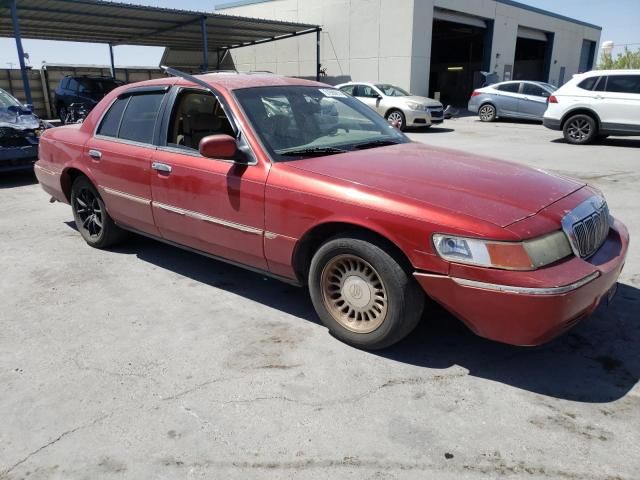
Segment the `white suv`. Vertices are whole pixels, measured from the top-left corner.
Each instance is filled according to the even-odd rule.
[[[572,144],[587,144],[599,138],[605,138],[609,135],[640,135],[640,70],[600,70],[576,75],[567,83],[554,92],[548,101],[548,106],[543,118],[544,127],[556,130],[562,130],[566,141]]]

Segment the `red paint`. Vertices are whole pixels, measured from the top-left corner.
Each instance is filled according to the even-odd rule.
[[[619,275],[626,253],[629,233],[618,221],[605,245],[588,261],[573,257],[541,269],[524,272],[491,269],[448,263],[435,254],[431,241],[432,233],[440,232],[505,241],[533,238],[559,229],[562,216],[595,192],[577,181],[506,162],[416,143],[370,149],[325,157],[272,164],[234,99],[233,89],[270,85],[319,85],[309,81],[266,75],[202,75],[227,100],[257,159],[256,165],[242,165],[168,150],[116,142],[94,137],[95,125],[114,98],[132,85],[113,90],[89,115],[83,125],[49,129],[42,135],[36,172],[43,189],[60,201],[67,202],[71,168],[80,171],[98,186],[111,216],[120,224],[183,245],[291,279],[297,279],[293,263],[296,251],[313,230],[329,224],[353,225],[370,230],[394,243],[406,256],[426,292],[467,323],[477,334],[508,343],[537,344],[562,331],[570,320],[591,312]],[[567,295],[549,296],[508,294],[460,286],[452,277],[513,286],[544,288],[570,284],[598,270],[601,277]],[[143,82],[137,85],[193,85],[181,79],[170,78]],[[211,141],[211,151],[207,142],[203,153],[226,157],[217,141]],[[151,169],[152,161],[172,166],[170,175]],[[97,162],[88,155],[90,149],[100,150],[104,156]]]

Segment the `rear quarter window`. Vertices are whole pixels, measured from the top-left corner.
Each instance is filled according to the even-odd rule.
[[[98,129],[96,134],[113,137],[117,137],[119,128],[123,113],[129,98],[119,98],[114,102],[104,116]]]
[[[581,81],[577,86],[582,89],[585,90],[593,90],[594,87],[596,83],[600,77],[590,77]]]

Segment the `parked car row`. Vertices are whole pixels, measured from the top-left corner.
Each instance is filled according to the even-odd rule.
[[[512,344],[531,345],[543,343],[568,329],[614,295],[617,280],[625,261],[630,236],[623,224],[610,215],[604,195],[584,183],[512,163],[480,157],[414,142],[365,104],[345,92],[371,87],[375,107],[385,102],[408,118],[403,107],[391,102],[397,96],[411,111],[420,111],[409,102],[426,107],[437,106],[385,86],[361,84],[333,88],[320,83],[265,74],[209,74],[195,77],[167,68],[177,79],[166,78],[119,87],[105,96],[82,123],[48,130],[42,136],[36,174],[42,187],[55,200],[70,204],[78,232],[91,247],[107,248],[123,240],[127,230],[269,275],[295,285],[307,286],[318,317],[336,337],[359,348],[378,349],[392,345],[410,333],[421,318],[425,304],[434,299],[483,337]]]
[[[477,114],[482,122],[490,122],[499,117],[542,120],[545,127],[562,131],[565,139],[568,143],[580,145],[587,144],[610,135],[625,136],[640,135],[640,70],[613,70],[609,71],[593,71],[576,75],[559,89],[547,83],[524,81],[513,81],[503,82],[474,90],[468,104],[468,109]]]
[[[55,107],[58,117],[63,124],[68,123],[74,123],[79,120],[84,110],[84,115],[93,109],[102,98],[103,98],[111,91],[125,83],[112,77],[96,76],[71,76],[70,75],[62,78],[58,86],[54,91],[55,101]]]

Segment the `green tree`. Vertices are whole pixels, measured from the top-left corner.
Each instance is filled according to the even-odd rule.
[[[615,59],[610,53],[601,53],[600,61],[597,68],[602,70],[615,69],[640,69],[640,48],[635,52],[630,51],[626,46],[624,52],[618,54]]]

